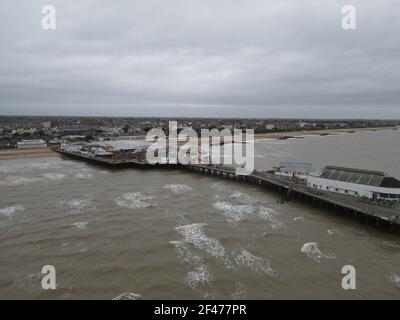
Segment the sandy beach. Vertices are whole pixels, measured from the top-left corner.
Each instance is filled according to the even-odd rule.
[[[323,135],[345,133],[365,132],[372,131],[394,130],[397,127],[369,127],[367,128],[353,128],[335,129],[313,130],[311,131],[307,130],[287,132],[277,132],[265,133],[255,134],[255,139],[281,139],[285,137],[296,137],[312,135]]]
[[[6,149],[0,150],[0,160],[8,160],[26,158],[48,157],[51,156],[57,156],[59,155],[48,147],[44,148],[40,148],[18,149]]]

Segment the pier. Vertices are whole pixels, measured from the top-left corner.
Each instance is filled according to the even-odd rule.
[[[100,165],[118,168],[125,167],[175,169],[180,169],[206,175],[209,175],[221,179],[228,179],[243,183],[255,185],[260,188],[274,190],[280,194],[282,202],[296,199],[324,209],[343,214],[371,225],[381,228],[387,229],[395,233],[400,233],[400,213],[398,209],[394,208],[388,208],[361,202],[358,197],[321,190],[317,190],[295,180],[291,178],[276,175],[269,172],[255,170],[251,175],[237,175],[234,168],[215,165],[187,164],[162,164],[152,165],[142,161],[138,161],[130,159],[110,159],[99,157],[92,157],[74,153],[54,148],[54,151],[66,156]]]

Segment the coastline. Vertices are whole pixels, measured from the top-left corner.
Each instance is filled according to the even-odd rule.
[[[285,138],[296,137],[316,135],[316,136],[323,135],[328,135],[338,133],[349,133],[368,132],[381,131],[392,130],[397,127],[369,127],[367,128],[348,128],[332,129],[312,130],[292,131],[260,133],[254,135],[255,139],[281,139]]]
[[[299,131],[293,131],[277,132],[263,133],[255,134],[254,137],[256,140],[261,139],[283,139],[299,137],[305,136],[320,135],[328,135],[338,133],[350,133],[378,131],[392,130],[397,127],[371,127],[367,128],[355,128],[333,129],[329,129],[306,131],[307,130]],[[49,147],[43,148],[37,148],[15,149],[0,149],[0,160],[13,160],[27,158],[49,157],[54,156],[59,156],[59,154],[55,152]]]

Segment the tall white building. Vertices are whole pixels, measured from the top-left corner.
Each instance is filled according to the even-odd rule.
[[[400,201],[400,180],[389,176],[383,172],[357,169],[333,166],[327,166],[319,172],[315,173],[310,173],[307,178],[307,185],[313,188],[361,197],[365,197],[373,199],[383,199],[387,200]]]

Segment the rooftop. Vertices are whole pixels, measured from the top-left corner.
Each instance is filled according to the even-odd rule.
[[[400,188],[400,181],[395,178],[387,176],[383,171],[378,171],[359,169],[345,167],[333,166],[326,166],[321,172],[320,177],[322,178],[329,179],[346,182],[366,185],[379,187],[392,188]]]

